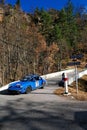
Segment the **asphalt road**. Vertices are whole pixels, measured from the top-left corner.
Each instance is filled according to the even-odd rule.
[[[76,101],[73,97],[69,96],[70,97],[60,97],[56,95],[53,94],[54,90],[58,88],[57,81],[57,79],[53,79],[55,80],[49,80],[47,85],[44,89],[40,89],[33,91],[29,94],[13,95],[9,95],[5,92],[2,92],[0,95],[0,130],[87,130],[87,102]]]

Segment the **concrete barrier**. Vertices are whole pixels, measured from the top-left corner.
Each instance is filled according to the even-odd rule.
[[[57,72],[44,75],[40,76],[46,79],[49,79],[57,76],[57,77],[62,75],[62,73],[67,73],[74,72],[76,70],[74,69],[70,69],[68,70],[64,70]]]
[[[9,84],[6,85],[1,87],[0,90],[1,91],[8,89],[8,86]]]
[[[53,77],[62,75],[62,73],[67,72],[65,73],[73,72],[75,70],[73,69],[68,69],[70,70],[65,70],[58,72],[48,74],[40,76],[46,79],[52,78]],[[6,85],[1,87],[0,90],[1,91],[8,89],[10,83]],[[15,80],[15,82],[16,82],[16,81]]]
[[[83,75],[87,75],[87,70],[85,70],[79,73],[79,77],[80,79]]]
[[[87,75],[87,70],[83,70],[82,72],[78,73],[77,77],[78,75],[78,79],[85,75]],[[69,77],[68,84],[69,85],[76,80],[76,78],[74,74],[72,77]]]
[[[7,90],[9,86],[10,83],[6,85],[1,87],[0,90],[1,91]],[[18,81],[13,81],[16,82]],[[12,83],[12,82],[11,81],[11,83]]]
[[[40,76],[46,79],[49,79],[57,76],[57,77],[62,75],[62,73],[67,73],[74,72],[76,70],[74,69],[68,69],[70,70],[65,70],[58,72],[53,73]],[[68,77],[68,85],[70,85],[74,80],[75,82],[75,76],[71,77]],[[81,72],[77,75],[80,76],[77,78],[81,78],[83,75],[87,75],[87,70],[85,70]],[[1,91],[8,89],[9,85],[9,84],[6,85],[1,87],[0,90]],[[15,82],[16,82],[16,81],[15,80]]]

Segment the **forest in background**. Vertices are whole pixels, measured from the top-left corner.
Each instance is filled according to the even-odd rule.
[[[32,73],[36,73],[41,75],[59,71],[66,68],[67,64],[70,60],[70,56],[78,54],[83,54],[84,56],[81,61],[85,65],[87,62],[87,57],[86,59],[87,53],[87,10],[83,7],[82,6],[75,8],[70,0],[66,3],[66,5],[63,9],[59,10],[52,9],[46,10],[37,8],[32,12],[34,13],[27,13],[22,10],[21,9],[20,4],[20,0],[17,0],[16,4],[13,6],[9,4],[7,5],[4,4],[4,0],[1,0],[0,3],[0,83],[3,84],[3,85],[12,81],[20,79],[24,75]]]

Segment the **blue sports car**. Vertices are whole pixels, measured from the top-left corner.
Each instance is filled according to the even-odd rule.
[[[26,93],[26,94],[32,91],[33,90],[37,89],[38,88],[44,88],[45,84],[46,84],[46,80],[40,76],[35,74],[32,74],[28,75],[24,77],[18,81],[10,83],[8,88],[8,92],[13,93],[13,94],[16,93],[22,93],[20,94]]]

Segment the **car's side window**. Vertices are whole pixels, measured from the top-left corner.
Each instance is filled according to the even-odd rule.
[[[39,81],[40,80],[43,78],[39,77]]]
[[[32,78],[31,81],[35,81],[35,78]]]
[[[35,80],[39,80],[39,77],[35,77]]]

